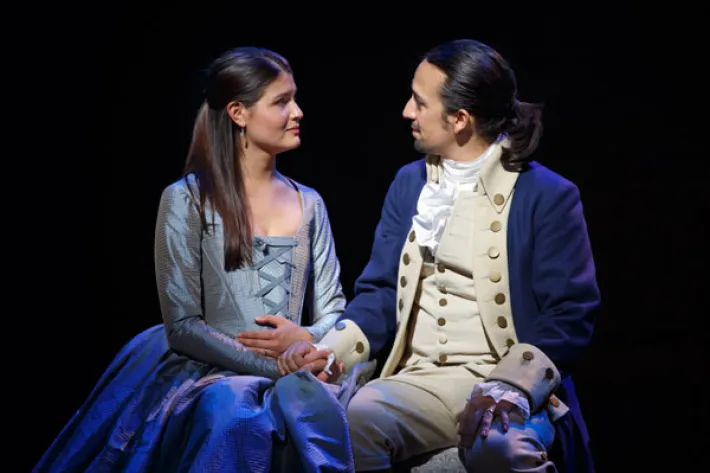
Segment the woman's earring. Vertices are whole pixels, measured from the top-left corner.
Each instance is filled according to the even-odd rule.
[[[245,134],[246,132],[246,127],[242,127],[240,130],[240,139],[242,142],[245,149],[246,147],[247,149],[248,145]]]

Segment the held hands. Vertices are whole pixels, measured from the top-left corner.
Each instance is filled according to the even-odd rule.
[[[284,375],[300,370],[306,370],[311,372],[321,381],[328,383],[333,382],[339,378],[343,371],[343,363],[336,360],[329,368],[330,373],[325,371],[327,359],[331,352],[329,349],[318,349],[309,342],[300,341],[289,347],[277,360],[277,366],[281,374]]]
[[[254,319],[260,325],[271,325],[275,327],[273,330],[255,331],[250,331],[239,333],[235,340],[243,345],[247,348],[262,356],[273,359],[277,359],[288,347],[297,342],[302,341],[311,342],[312,336],[308,330],[285,318],[273,315],[265,315]]]
[[[469,399],[465,407],[459,425],[459,447],[464,448],[471,448],[478,434],[484,438],[488,435],[495,416],[499,416],[501,421],[503,432],[507,432],[509,428],[511,415],[523,417],[523,413],[518,406],[506,400],[502,400],[497,403],[491,397],[478,394]]]

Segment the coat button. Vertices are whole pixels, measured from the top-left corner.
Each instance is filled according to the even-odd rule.
[[[440,326],[444,326],[446,324],[446,320],[443,318],[439,318],[437,321],[438,325]]]
[[[508,325],[507,321],[504,316],[499,316],[497,319],[497,323],[500,328],[506,328]]]
[[[554,377],[554,372],[552,368],[547,368],[545,372],[545,376],[548,380],[552,380]]]
[[[501,230],[502,226],[501,222],[496,220],[497,221],[493,221],[490,225],[490,230],[494,232],[497,232]]]
[[[408,265],[410,262],[410,258],[408,254],[406,252],[403,256],[403,261],[405,265]]]
[[[437,270],[441,273],[445,272],[445,265],[442,263],[438,263],[437,266]]]
[[[442,307],[446,306],[448,302],[447,301],[445,298],[441,298],[439,301],[439,305]]]
[[[400,283],[402,287],[406,287],[407,283],[407,281],[405,277],[403,275],[400,279]]]
[[[439,357],[439,362],[442,363],[446,363],[447,359],[447,355],[445,354],[441,354]]]
[[[409,241],[412,242],[414,241],[416,236],[414,231],[412,230],[409,235]]]
[[[496,304],[501,305],[505,303],[506,299],[505,295],[503,293],[499,293],[498,295],[497,293],[494,299],[495,299]]]
[[[527,361],[531,361],[534,357],[533,353],[529,351],[525,351],[522,355],[522,358]]]
[[[504,197],[502,194],[498,193],[499,194],[495,194],[494,199],[493,198],[495,204],[499,206],[503,204],[505,201]]]
[[[496,248],[495,247],[491,247],[488,251],[488,256],[492,259],[496,259],[500,255],[500,251]]]
[[[499,282],[502,278],[501,273],[498,271],[491,271],[491,273],[489,275],[490,280],[493,282]]]
[[[361,342],[357,342],[355,348],[356,352],[360,354],[362,354],[364,351],[364,344]]]
[[[511,347],[515,344],[514,340],[510,339],[507,339],[505,343],[506,343],[506,346],[510,348]]]
[[[335,326],[336,330],[340,331],[346,328],[346,325],[344,321],[339,321]]]
[[[399,299],[399,301],[398,305],[400,312],[403,309],[404,305],[404,303],[402,299]]]

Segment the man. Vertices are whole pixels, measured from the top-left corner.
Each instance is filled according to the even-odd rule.
[[[359,389],[348,405],[348,419],[357,471],[388,471],[398,463],[455,446],[468,472],[555,472],[580,473],[593,471],[586,430],[569,372],[590,340],[600,300],[592,254],[577,186],[530,159],[541,136],[541,113],[538,107],[518,101],[515,75],[503,58],[490,47],[472,40],[458,40],[433,48],[417,67],[412,84],[412,94],[402,114],[411,121],[416,148],[427,156],[401,168],[387,193],[370,260],[355,285],[355,296],[334,328],[320,341],[328,350],[301,343],[293,345],[278,362],[284,372],[324,366],[323,358],[332,350],[336,377],[340,367],[346,372],[356,364],[387,355],[380,376]]]

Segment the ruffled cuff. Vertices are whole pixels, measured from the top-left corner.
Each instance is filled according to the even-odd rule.
[[[528,400],[526,394],[519,389],[506,383],[499,381],[490,381],[478,384],[476,384],[472,392],[471,397],[479,395],[492,397],[496,403],[505,400],[519,407],[523,413],[525,419],[530,418],[530,409]]]

